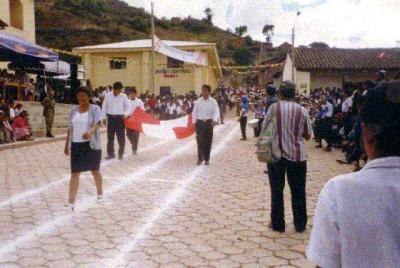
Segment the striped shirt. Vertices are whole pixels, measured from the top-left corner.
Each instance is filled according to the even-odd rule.
[[[281,101],[271,106],[266,116],[266,124],[269,124],[272,120],[274,115],[276,115],[276,120],[279,139],[283,155],[282,157],[290,161],[297,162],[302,161],[306,161],[307,159],[303,137],[306,135],[311,135],[312,131],[310,116],[307,109],[296,103],[285,101]]]

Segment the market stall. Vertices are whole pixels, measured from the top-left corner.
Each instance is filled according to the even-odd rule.
[[[57,62],[58,58],[58,54],[52,51],[25,40],[10,33],[0,32],[0,61],[7,62],[11,62],[11,64],[14,68],[15,72],[14,74],[10,73],[6,70],[2,70],[0,74],[0,91],[6,99],[21,99],[21,92],[29,91],[33,89],[33,84],[28,78],[27,71],[30,67],[44,65],[43,62]]]

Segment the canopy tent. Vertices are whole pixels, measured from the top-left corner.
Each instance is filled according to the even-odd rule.
[[[4,32],[0,32],[0,61],[17,61],[21,63],[25,63],[41,61],[58,61],[58,54],[52,51],[37,45],[12,34]]]
[[[28,72],[32,73],[36,73],[52,75],[70,75],[70,64],[66,62],[62,61],[46,62],[29,62],[26,64],[22,66],[20,65],[19,61],[12,61],[8,66],[8,68],[12,70],[19,69],[23,69]]]

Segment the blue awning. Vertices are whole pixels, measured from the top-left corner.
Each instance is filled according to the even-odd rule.
[[[52,51],[37,45],[12,34],[4,32],[0,32],[0,59],[10,61],[16,60],[29,61],[58,61],[58,54]]]

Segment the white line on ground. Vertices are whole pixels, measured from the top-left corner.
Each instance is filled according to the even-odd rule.
[[[47,192],[49,189],[54,188],[68,182],[70,179],[70,174],[63,176],[63,178],[37,188],[25,191],[25,192],[17,194],[4,201],[0,201],[0,211],[6,207],[21,201],[25,201],[30,198],[34,197],[44,192]],[[172,142],[171,139],[167,141],[161,141],[151,145],[147,146],[142,149],[139,149],[139,153],[141,153],[152,150],[158,148],[164,144]],[[116,162],[117,160],[102,161],[101,167],[103,168],[107,166]]]
[[[70,213],[63,215],[56,216],[55,218],[38,224],[38,227],[32,229],[19,236],[14,238],[14,240],[2,245],[0,249],[0,258],[7,254],[16,250],[18,246],[33,240],[39,236],[45,234],[50,234],[59,227],[65,225],[71,221],[74,215],[76,215],[80,212],[84,212],[98,203],[96,197],[87,197],[75,207],[75,213]],[[141,168],[136,172],[131,174],[128,176],[120,179],[119,183],[104,192],[104,196],[106,197],[122,189],[124,189],[130,184],[141,178],[138,176],[143,176],[153,171],[158,169],[168,161],[191,149],[194,145],[196,141],[191,141],[191,142],[174,150],[167,156],[152,164],[147,165]],[[216,133],[220,132],[227,125],[224,125],[216,129]]]
[[[196,168],[191,172],[187,174],[188,178],[183,181],[179,186],[167,194],[166,198],[159,204],[164,204],[152,212],[148,218],[146,218],[144,222],[146,222],[140,229],[136,231],[134,235],[128,238],[130,242],[122,246],[120,254],[110,261],[108,260],[102,263],[107,267],[117,267],[126,265],[125,260],[125,255],[132,251],[136,247],[137,243],[141,240],[147,231],[152,228],[156,221],[160,219],[165,211],[169,210],[171,206],[178,202],[184,196],[188,186],[192,184],[197,177],[205,170],[205,166],[201,166]],[[223,151],[228,143],[233,139],[238,129],[236,126],[226,137],[214,150],[212,154],[213,156],[217,155]]]

